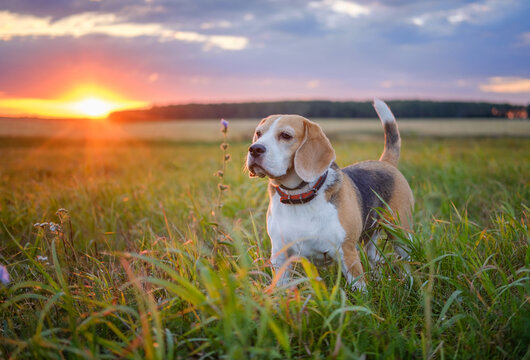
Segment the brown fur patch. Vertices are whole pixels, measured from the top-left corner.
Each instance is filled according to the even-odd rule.
[[[360,258],[359,253],[356,247],[357,241],[352,241],[347,237],[342,245],[343,255],[344,253],[344,259],[345,265],[348,271],[354,278],[361,276],[364,272],[362,264]]]
[[[308,120],[304,122],[305,132],[305,137],[296,152],[294,158],[294,168],[299,177],[305,181],[309,182],[313,181],[325,171],[335,159],[335,152],[328,139],[318,124],[311,122]]]
[[[400,221],[402,226],[407,230],[412,230],[412,213],[414,205],[414,200],[413,196],[412,191],[408,183],[402,174],[398,171],[394,178],[394,191],[391,198],[388,203],[389,207],[391,208],[395,215]]]
[[[387,202],[394,215],[398,215],[401,221],[401,225],[408,229],[411,228],[412,211],[414,204],[413,194],[407,181],[399,170],[395,167],[386,162],[380,161],[368,161],[357,164],[365,169],[376,171],[382,171],[392,177],[393,181],[393,187],[390,199]]]
[[[263,134],[267,132],[273,123],[276,118],[281,115],[271,115],[266,118],[262,119],[256,128],[255,131],[253,139],[253,143],[257,141],[258,140],[257,133],[260,132]]]
[[[282,115],[281,119],[278,122],[276,128],[276,137],[278,137],[281,132],[287,129],[294,130],[293,136],[295,141],[293,141],[289,149],[291,157],[291,162],[295,161],[294,160],[294,155],[300,147],[304,140],[305,136],[305,129],[304,125],[305,121],[310,121],[300,116],[294,115]]]
[[[397,167],[400,155],[401,141],[396,121],[384,124],[385,140],[385,145],[384,150],[379,160],[387,162]]]

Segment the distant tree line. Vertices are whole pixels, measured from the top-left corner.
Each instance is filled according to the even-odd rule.
[[[298,114],[310,118],[367,118],[377,116],[370,102],[357,102],[349,101],[345,102],[327,101],[279,101],[271,102],[224,103],[214,104],[195,104],[156,106],[149,109],[139,110],[127,110],[114,112],[109,115],[109,119],[118,122],[193,119],[212,119],[225,118],[229,119],[246,118],[262,118],[272,114]],[[510,118],[527,118],[530,111],[530,105],[525,107],[508,104],[501,104],[481,102],[448,102],[409,100],[397,100],[387,102],[396,116],[404,118],[491,118],[495,117]]]

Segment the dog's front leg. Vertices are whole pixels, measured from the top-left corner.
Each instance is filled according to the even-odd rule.
[[[273,250],[271,256],[271,263],[273,267],[274,271],[274,275],[273,284],[276,280],[276,286],[280,286],[285,285],[288,281],[290,277],[290,269],[291,265],[287,261],[288,257],[285,251],[277,252]]]
[[[340,250],[341,260],[342,269],[348,283],[352,288],[353,290],[357,290],[366,291],[366,285],[364,277],[364,273],[359,254],[355,246],[355,242],[347,239],[342,245]]]

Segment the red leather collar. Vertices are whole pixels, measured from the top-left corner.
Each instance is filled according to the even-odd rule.
[[[280,202],[293,205],[298,204],[303,204],[308,202],[312,200],[316,196],[318,191],[324,183],[328,174],[327,170],[317,181],[313,187],[308,191],[303,193],[290,195],[281,190],[280,186],[272,185],[276,190],[280,197]]]

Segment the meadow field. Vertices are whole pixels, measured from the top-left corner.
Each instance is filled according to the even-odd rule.
[[[411,184],[416,201],[414,230],[410,237],[396,224],[383,222],[386,234],[408,242],[412,277],[403,276],[403,262],[392,257],[384,239],[380,244],[387,257],[380,276],[370,270],[367,292],[350,292],[336,266],[319,270],[300,258],[292,281],[287,288],[270,288],[272,274],[268,259],[271,245],[264,226],[268,202],[265,179],[249,179],[242,169],[252,127],[237,130],[237,122],[230,123],[228,161],[222,178],[213,176],[222,166],[221,134],[216,123],[205,138],[182,134],[184,142],[167,139],[82,136],[78,138],[41,133],[23,137],[4,136],[0,140],[0,261],[10,274],[10,284],[0,285],[0,359],[102,359],[115,358],[138,359],[286,359],[290,358],[339,359],[397,358],[402,359],[518,359],[530,357],[530,253],[529,249],[530,145],[527,122],[509,138],[499,131],[488,134],[477,132],[450,134],[402,124],[403,148],[399,167]],[[339,129],[332,137],[339,166],[362,160],[378,158],[384,146],[379,122],[373,119],[376,128],[350,136]],[[458,130],[465,125],[456,121],[449,125]]]
[[[161,121],[149,122],[115,123],[107,121],[53,120],[0,118],[0,137],[11,137],[15,136],[32,137],[50,137],[57,139],[139,140],[149,140],[192,141],[217,141],[219,137],[218,129],[219,125],[219,119]],[[515,137],[530,138],[530,121],[526,120],[470,119],[400,119],[399,124],[400,131],[403,136],[439,137]],[[320,124],[329,138],[348,140],[377,136],[378,140],[382,135],[382,128],[380,122],[377,118],[365,119],[327,119],[310,119]],[[231,121],[231,129],[230,136],[232,141],[244,142],[252,138],[253,132],[257,123],[257,119],[238,119]]]

